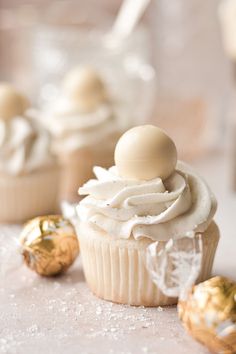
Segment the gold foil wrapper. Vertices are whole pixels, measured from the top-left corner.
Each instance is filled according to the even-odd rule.
[[[195,286],[192,289],[189,293],[186,300],[179,301],[178,308],[179,316],[185,327],[194,338],[206,346],[213,352],[218,353],[231,354],[236,353],[236,283],[228,278],[217,276]]]
[[[53,276],[65,272],[73,263],[79,252],[79,245],[75,230],[70,221],[59,215],[50,215],[48,216],[43,216],[32,219],[26,224],[20,236],[20,242],[22,246],[22,253],[27,266],[39,274],[45,276]]]

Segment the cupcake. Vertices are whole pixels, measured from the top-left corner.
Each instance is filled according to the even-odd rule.
[[[219,7],[219,17],[221,25],[222,34],[222,38],[225,51],[228,56],[231,60],[234,65],[234,69],[236,66],[236,12],[236,1],[234,0],[225,0],[220,2]]]
[[[57,206],[57,197],[59,182],[59,168],[54,157],[50,152],[50,138],[49,134],[30,118],[29,102],[24,96],[13,87],[7,84],[0,84],[0,203],[2,207],[0,209],[0,222],[21,222],[38,215],[56,212]]]
[[[230,162],[231,184],[234,191],[236,190],[236,157],[235,159],[236,151],[236,143],[235,139],[236,133],[236,124],[235,117],[236,107],[235,103],[236,83],[236,0],[224,0],[219,3],[219,17],[221,26],[222,42],[226,54],[230,61],[230,67],[232,72],[233,84],[233,90],[230,91],[231,95],[229,103],[229,109],[227,113],[229,115],[227,124],[228,126],[227,130],[229,132],[227,140],[228,140],[228,149]]]
[[[62,167],[62,171],[61,198],[72,202],[78,199],[78,187],[84,184],[87,180],[93,176],[92,168],[96,164],[107,168],[113,164],[113,152],[116,143],[121,134],[121,129],[117,118],[115,114],[104,83],[97,72],[91,68],[81,68],[79,67],[68,73],[65,78],[61,96],[46,112],[44,121],[46,126],[53,136],[53,149],[58,157]]]
[[[218,228],[213,219],[216,209],[216,201],[207,184],[189,166],[177,160],[177,154],[175,144],[164,132],[155,126],[147,125],[133,128],[125,133],[117,143],[115,151],[115,166],[108,169],[97,167],[93,168],[96,179],[90,180],[79,189],[79,194],[86,197],[76,206],[79,219],[77,228],[85,276],[88,284],[94,294],[103,299],[124,304],[150,306],[159,306],[177,303],[177,299],[166,296],[161,291],[152,281],[146,267],[146,249],[152,242],[159,241],[159,245],[164,248],[166,243],[171,239],[180,239],[191,231],[202,235],[203,245],[203,254],[201,270],[198,281],[203,281],[210,276],[214,257],[219,237]]]

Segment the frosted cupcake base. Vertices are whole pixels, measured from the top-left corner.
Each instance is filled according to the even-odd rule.
[[[0,175],[0,223],[20,223],[36,216],[59,212],[58,211],[58,194],[60,171],[58,166],[53,166],[21,176],[12,176]]]
[[[87,224],[80,223],[78,227],[78,232],[84,272],[88,285],[94,294],[103,299],[118,303],[140,306],[159,306],[176,304],[178,299],[165,296],[152,281],[146,268],[145,261],[146,248],[152,241],[146,238],[138,241],[131,239],[126,240],[120,239],[113,239],[103,232]],[[198,281],[203,281],[209,278],[211,274],[214,257],[219,238],[219,231],[216,224],[213,222],[203,234],[203,255],[201,272]]]

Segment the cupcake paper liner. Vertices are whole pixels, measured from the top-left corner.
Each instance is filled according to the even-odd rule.
[[[84,147],[72,152],[66,152],[58,156],[61,164],[62,170],[62,174],[60,190],[60,196],[61,200],[67,200],[71,202],[78,201],[78,188],[90,179],[94,177],[93,174],[93,167],[96,165],[106,168],[108,168],[114,164],[114,152],[115,144],[118,139],[118,135],[115,135],[105,141],[93,146]]]
[[[145,261],[146,248],[152,241],[146,238],[141,240],[127,239],[129,240],[111,238],[106,233],[87,224],[78,224],[78,234],[84,271],[87,282],[90,288],[94,294],[103,299],[118,303],[140,306],[159,306],[176,304],[178,299],[169,297],[163,294],[153,282],[146,268]],[[210,277],[215,253],[219,238],[219,231],[216,224],[213,222],[203,234],[203,250],[202,269],[197,281],[203,281]]]
[[[13,223],[20,223],[36,216],[52,213],[57,213],[59,205],[58,200],[58,193],[60,172],[59,167],[53,166],[21,176],[0,176],[0,222]]]

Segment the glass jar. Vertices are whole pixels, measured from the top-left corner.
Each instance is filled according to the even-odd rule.
[[[62,79],[67,71],[75,66],[82,65],[92,66],[100,72],[108,87],[114,101],[120,103],[121,115],[130,121],[131,125],[142,123],[149,118],[153,110],[156,83],[154,69],[151,64],[151,48],[148,31],[145,27],[139,27],[129,38],[122,41],[110,35],[111,30],[114,19],[102,5],[90,0],[81,6],[73,0],[52,5],[47,16],[41,24],[35,27],[33,34],[33,56],[32,60],[33,66],[32,71],[35,84],[35,96],[39,97],[39,103],[42,107],[58,96]]]
[[[220,41],[217,17],[217,5],[215,0],[179,0],[171,1],[159,0],[154,3],[150,13],[155,44],[155,52],[159,91],[156,109],[155,122],[169,132],[176,142],[181,157],[189,159],[200,155],[208,150],[222,145],[222,132],[225,125],[225,110],[229,89],[228,85],[227,68]]]

